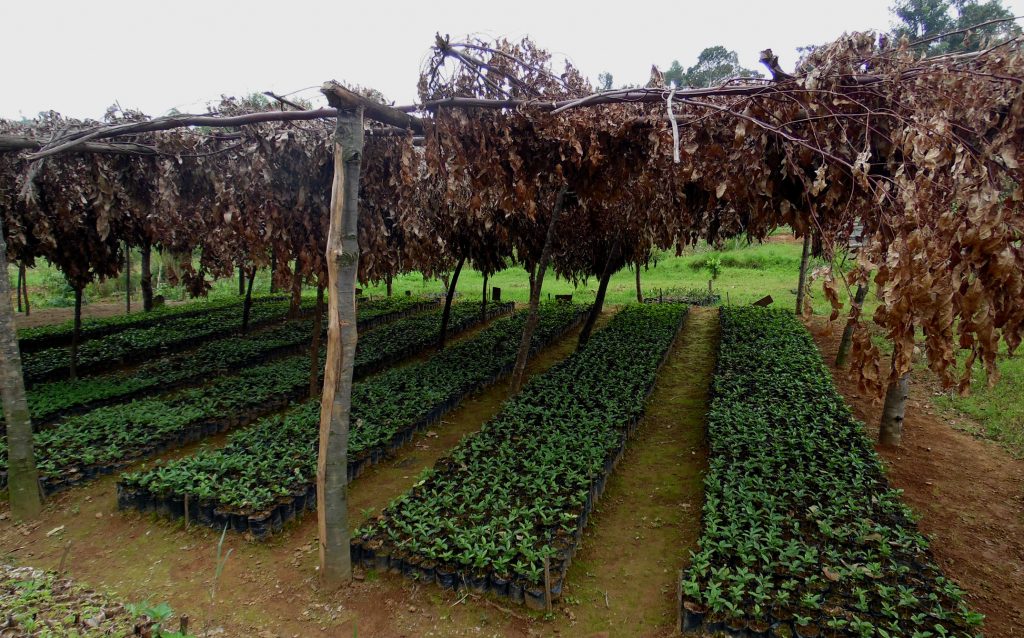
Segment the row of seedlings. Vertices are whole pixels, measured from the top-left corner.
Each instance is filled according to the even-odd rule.
[[[410,490],[395,500],[382,513],[358,529],[352,538],[352,562],[371,568],[390,571],[447,588],[465,587],[479,593],[490,592],[536,609],[544,609],[548,594],[557,601],[573,554],[578,547],[588,517],[645,409],[645,404],[687,311],[685,305],[633,305],[621,311],[579,351],[533,380],[475,435],[468,437]]]
[[[888,484],[872,444],[834,386],[813,340],[792,313],[751,307],[732,307],[721,309],[721,341],[708,418],[709,461],[700,545],[680,583],[682,631],[744,636],[880,636],[944,637],[973,635],[982,617],[968,609],[957,586],[942,575],[900,494]]]
[[[233,296],[218,299],[196,301],[184,304],[163,306],[144,313],[137,313],[100,318],[86,318],[81,321],[79,338],[84,341],[132,328],[146,327],[173,322],[180,319],[231,309],[237,313],[244,305],[244,298]],[[70,345],[74,330],[74,320],[69,320],[62,323],[21,328],[17,331],[20,349],[23,354],[49,348]],[[279,295],[254,295],[252,299],[253,305],[282,300],[286,297]]]
[[[217,378],[201,387],[184,390],[166,397],[147,398],[102,408],[68,418],[51,428],[34,434],[37,464],[44,493],[51,493],[120,469],[141,459],[150,457],[229,429],[245,425],[298,399],[309,396],[310,355],[302,354],[277,360]],[[403,346],[392,338],[377,336],[377,329],[364,334],[357,348],[355,365],[357,374],[378,369],[380,360],[394,360],[394,352]],[[458,303],[455,324],[464,330],[480,321],[479,305]],[[6,484],[7,449],[5,440],[0,442],[0,487]],[[441,321],[438,316],[433,323],[433,336],[420,332],[423,349],[433,345]],[[414,328],[424,323],[417,315],[396,322]],[[319,367],[322,371],[326,351],[321,347]],[[471,320],[461,320],[461,315],[471,315]]]
[[[158,512],[173,519],[188,514],[191,520],[217,528],[229,525],[233,530],[262,539],[305,510],[317,507],[315,486],[320,408],[318,401],[309,401],[281,415],[272,416],[232,436],[226,447],[164,464],[144,473],[124,473],[118,486],[118,507]],[[388,371],[353,385],[348,468],[349,480],[411,440],[415,433],[438,421],[443,415],[457,406],[467,395],[492,384],[512,370],[526,312],[501,319],[466,340],[453,344],[424,361]],[[542,304],[539,323],[533,338],[533,352],[553,343],[578,325],[586,310],[575,304]]]
[[[77,379],[38,384],[27,392],[27,401],[34,426],[47,425],[61,418],[116,403],[198,384],[234,370],[264,363],[288,354],[294,354],[309,348],[311,339],[309,321],[291,320],[279,326],[246,335],[231,336],[206,343],[190,351],[159,358],[132,369]],[[438,306],[436,302],[415,302],[405,307],[382,314],[377,303],[361,303],[358,310],[358,328],[362,332]],[[394,353],[391,360],[378,359],[378,365],[387,365],[410,354],[421,345],[406,337],[409,351]],[[399,334],[410,329],[408,322],[400,327]],[[326,322],[321,322],[322,329],[326,332]],[[457,330],[463,330],[463,326],[453,326]]]
[[[147,360],[153,357],[188,349],[209,341],[237,333],[241,330],[242,318],[236,308],[231,307],[152,326],[128,329],[81,343],[78,350],[78,373],[85,374]],[[68,347],[55,347],[23,355],[23,373],[27,385],[68,377],[70,357]],[[414,297],[391,297],[361,302],[361,319],[363,330],[438,304],[436,300],[429,301]],[[253,306],[250,313],[249,327],[254,328],[284,321],[290,308],[290,301],[272,299]],[[302,314],[308,314],[313,308],[313,301],[307,298],[302,303]]]
[[[78,345],[77,371],[80,376],[109,370],[118,366],[140,362],[168,353],[192,348],[205,342],[238,333],[242,322],[241,312],[229,307],[156,325],[130,328],[86,341]],[[21,359],[26,386],[69,377],[70,351],[69,346],[58,346],[24,354]],[[254,328],[286,320],[289,307],[288,300],[272,300],[252,306],[249,327]],[[312,302],[306,298],[303,305],[306,312],[312,308]]]

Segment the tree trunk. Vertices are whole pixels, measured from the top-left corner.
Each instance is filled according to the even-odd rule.
[[[796,313],[799,317],[803,310],[805,296],[807,268],[809,260],[811,237],[809,229],[805,234],[803,243],[799,274],[797,295],[796,302]]]
[[[239,296],[245,295],[245,276],[243,266],[239,265],[238,269],[239,285]]]
[[[301,263],[298,256],[295,261],[295,267],[292,278],[291,298],[289,307],[288,318],[293,319],[298,318],[301,312],[301,300],[302,286]]]
[[[482,297],[481,310],[481,322],[486,321],[487,305],[487,298],[488,276],[487,274],[484,274],[483,281]]]
[[[126,314],[131,314],[131,260],[130,247],[126,241],[125,243],[125,261],[126,265],[125,276],[125,288]]]
[[[460,257],[452,276],[450,284],[448,287],[442,318],[440,333],[438,339],[438,350],[443,350],[446,343],[450,314],[451,305],[454,295],[458,279],[465,261],[465,257]]]
[[[517,394],[521,388],[526,365],[529,355],[533,334],[539,322],[539,304],[543,279],[550,257],[555,227],[562,209],[567,188],[563,186],[558,192],[547,231],[545,241],[535,276],[531,276],[531,286],[528,316],[524,328],[510,385],[511,394]]]
[[[152,251],[150,243],[147,241],[141,246],[141,272],[140,285],[143,303],[143,308],[145,312],[151,311],[153,307],[153,289],[151,265],[151,257]]]
[[[324,289],[322,285],[318,284],[314,317],[312,323],[313,329],[312,338],[309,386],[309,397],[314,398],[319,394],[320,390],[319,378],[320,374],[319,363],[319,351],[321,344],[322,325],[324,308]]]
[[[887,390],[881,418],[879,433],[879,443],[884,446],[900,446],[907,398],[909,393],[909,371],[895,381],[891,382]]]
[[[41,510],[41,498],[34,456],[32,426],[27,405],[17,333],[9,295],[9,281],[6,245],[2,224],[4,219],[0,216],[0,303],[0,392],[6,424],[8,467],[8,487],[11,512],[15,519],[24,520],[36,517]]]
[[[851,319],[845,326],[835,361],[835,367],[841,367],[845,365],[850,351],[854,329],[854,324]],[[862,306],[868,290],[868,286],[859,284],[852,304],[859,310]]]
[[[17,305],[17,312],[19,313],[23,312],[22,301],[22,289],[25,276],[24,267],[21,263],[19,265],[16,289]]]
[[[243,305],[243,310],[242,333],[244,334],[248,332],[252,303],[252,290],[257,268],[254,265],[248,278],[248,283],[245,292],[245,297]]]
[[[643,303],[644,299],[642,291],[641,282],[641,265],[638,261],[635,267],[635,278],[637,298],[637,303]]]
[[[391,297],[393,293],[393,278],[390,274],[385,277],[386,287],[386,296]]]
[[[270,293],[272,294],[277,292],[275,282],[275,278],[277,263],[277,258],[276,251],[271,250],[270,275]]]
[[[582,350],[588,341],[596,321],[602,310],[607,288],[610,278],[613,273],[613,264],[618,252],[617,245],[609,255],[600,278],[598,289],[594,303],[579,336],[577,350]]]
[[[77,365],[78,347],[80,339],[81,325],[81,313],[83,288],[75,286],[74,322],[70,352],[70,371],[69,375],[71,380],[77,380]]]
[[[355,290],[359,259],[358,232],[358,191],[363,140],[363,114],[361,108],[355,111],[338,111],[334,149],[334,172],[330,211],[330,222],[326,253],[330,288],[327,355],[322,396],[317,474],[318,531],[321,583],[330,591],[352,580],[347,503],[347,454],[351,407],[351,393],[357,337]]]

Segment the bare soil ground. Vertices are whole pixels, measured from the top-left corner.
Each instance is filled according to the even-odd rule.
[[[74,316],[74,307],[52,307],[39,309],[32,308],[28,317],[23,313],[15,313],[17,328],[26,328],[61,323],[72,320]],[[125,306],[123,301],[116,302],[96,302],[82,305],[82,315],[83,319],[103,318],[125,314]],[[143,311],[141,299],[133,300],[132,307],[132,315]],[[176,305],[175,302],[168,301],[166,305]]]
[[[1016,460],[997,444],[954,428],[949,422],[937,415],[930,396],[938,390],[933,378],[915,371],[908,401],[902,447],[877,449],[887,465],[891,483],[904,491],[904,499],[920,517],[920,529],[932,539],[932,551],[947,576],[955,579],[965,591],[971,608],[985,614],[984,635],[988,638],[1024,635],[1024,461]],[[835,383],[871,435],[876,437],[882,404],[862,395],[846,371],[832,368]],[[812,332],[828,363],[833,363],[841,332],[823,333],[823,319],[815,318]]]
[[[505,620],[505,614],[485,605],[472,605],[435,587],[417,587],[406,579],[369,574],[345,590],[333,593],[318,591],[316,573],[316,516],[307,515],[267,543],[250,543],[237,534],[227,533],[223,552],[231,551],[220,579],[214,583],[217,531],[197,526],[185,530],[181,521],[171,522],[146,515],[116,511],[116,475],[52,496],[39,520],[27,525],[12,524],[6,504],[0,505],[0,551],[6,561],[43,568],[56,569],[67,550],[67,573],[86,586],[108,591],[126,601],[168,601],[177,612],[190,615],[194,631],[215,629],[214,635],[233,637],[348,636],[401,636],[482,635],[479,628]],[[416,482],[418,475],[494,414],[508,395],[508,384],[501,382],[470,399],[390,460],[372,468],[351,486],[349,500],[353,528]],[[541,372],[569,354],[576,346],[575,331],[534,359],[527,370],[529,375]],[[183,456],[194,447],[170,453],[167,458]]]
[[[570,573],[564,602],[550,619],[495,599],[452,593],[393,576],[368,573],[350,587],[333,594],[316,589],[316,518],[307,516],[267,544],[253,544],[229,532],[224,547],[232,551],[211,602],[217,532],[116,511],[113,476],[51,498],[41,520],[30,525],[14,525],[0,504],[0,551],[7,561],[54,569],[66,550],[69,574],[89,586],[108,590],[129,601],[169,601],[177,612],[190,614],[194,629],[222,629],[221,636],[360,636],[401,637],[440,636],[644,636],[650,638],[672,635],[676,573],[699,534],[704,403],[715,343],[713,311],[700,310],[691,317],[661,375],[646,417],[609,484]],[[985,634],[988,638],[1024,635],[1024,465],[994,444],[960,431],[935,414],[930,398],[935,386],[924,376],[913,383],[902,448],[880,451],[895,486],[905,490],[904,500],[921,515],[920,529],[933,538],[933,551],[941,567],[967,591],[970,605],[987,616]],[[507,385],[501,383],[473,398],[386,463],[376,466],[351,486],[353,527],[411,486],[419,473],[494,414],[507,397]],[[873,435],[881,407],[862,395],[844,372],[833,370],[837,386]],[[529,374],[540,372],[568,355],[576,345],[572,334],[531,363]],[[839,334],[815,334],[827,361],[833,360]]]

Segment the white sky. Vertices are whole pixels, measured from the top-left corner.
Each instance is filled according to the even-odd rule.
[[[738,52],[742,65],[757,69],[760,49],[771,47],[788,70],[797,61],[796,46],[825,42],[847,31],[891,27],[890,0],[779,0],[775,2],[727,0],[678,1],[621,0],[598,2],[459,0],[405,2],[398,0],[321,1],[291,0],[232,2],[225,0],[1,0],[0,21],[6,28],[0,43],[0,59],[4,60],[0,105],[0,118],[31,117],[41,110],[53,109],[70,116],[99,118],[113,102],[157,116],[172,108],[197,113],[222,94],[241,95],[269,89],[284,94],[332,79],[376,88],[399,104],[414,102],[418,72],[437,31],[457,37],[470,33],[517,38],[528,34],[541,46],[570,58],[593,83],[600,72],[611,71],[615,84],[646,83],[651,63],[665,70],[674,58],[689,67],[703,47],[720,44]],[[1004,4],[1020,15],[1024,0],[1008,0]],[[298,94],[316,99],[316,88]]]

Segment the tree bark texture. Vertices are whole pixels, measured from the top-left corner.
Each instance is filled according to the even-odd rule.
[[[24,271],[21,265],[19,265],[16,287],[17,308],[17,312],[19,313],[23,312],[22,303],[22,288],[24,280]]]
[[[518,351],[510,385],[511,394],[517,394],[521,388],[532,340],[533,335],[539,322],[539,304],[543,279],[550,259],[555,228],[562,209],[567,188],[563,186],[558,192],[547,231],[545,241],[537,268],[535,276],[531,278],[531,288],[528,314]]]
[[[17,519],[24,520],[34,518],[41,511],[41,499],[34,456],[32,426],[27,405],[17,333],[10,296],[6,246],[2,225],[3,221],[0,216],[0,302],[0,394],[2,398],[8,448],[8,489],[12,515]]]
[[[851,348],[854,329],[854,322],[848,321],[846,325],[840,342],[835,361],[835,367],[841,367],[845,365]],[[853,305],[859,309],[861,308],[868,292],[868,286],[859,284],[853,300]]]
[[[145,242],[141,248],[141,269],[140,286],[143,304],[143,310],[147,312],[151,311],[153,307],[153,289],[151,264],[152,248],[149,242]]]
[[[324,290],[323,286],[318,284],[316,302],[314,315],[312,323],[313,330],[312,335],[312,344],[310,354],[311,359],[309,385],[309,398],[315,398],[320,392],[320,384],[319,351],[321,344],[322,327],[324,308]]]
[[[301,312],[302,274],[301,276],[301,262],[299,257],[296,257],[295,266],[292,277],[291,295],[288,318],[293,319],[298,318]]]
[[[81,312],[83,291],[83,287],[75,287],[74,321],[71,345],[70,350],[70,380],[77,380],[77,363],[78,347],[80,339],[81,327]]]
[[[488,278],[487,274],[484,274],[483,279],[482,297],[481,308],[481,322],[486,321],[487,301],[487,296]]]
[[[270,293],[272,294],[277,292],[275,281],[276,270],[277,264],[277,258],[276,251],[271,250],[270,275]]]
[[[887,390],[881,418],[879,433],[879,443],[884,446],[896,447],[900,445],[902,436],[902,428],[905,415],[906,403],[909,393],[909,373],[906,373],[895,381],[891,382]]]
[[[641,265],[638,261],[635,267],[635,277],[637,300],[638,303],[643,303],[644,299],[642,291],[641,282]]]
[[[131,258],[130,247],[126,241],[125,243],[125,287],[126,314],[131,314]]]
[[[460,257],[453,272],[446,296],[438,342],[438,350],[443,350],[446,344],[447,335],[450,318],[450,310],[457,283],[459,277],[465,261],[465,257]]]
[[[385,277],[386,289],[386,296],[391,297],[393,293],[393,278],[390,274]]]
[[[809,230],[804,236],[798,281],[798,285],[796,303],[796,313],[799,317],[803,310],[806,288],[806,282],[807,268],[809,259],[811,238]]]
[[[245,295],[245,275],[244,271],[243,266],[239,265],[238,270],[239,292],[239,296]]]
[[[321,406],[317,482],[320,577],[325,588],[333,589],[351,581],[351,562],[347,504],[347,455],[353,371],[357,339],[355,290],[359,257],[358,234],[358,189],[363,143],[363,111],[353,111],[339,111],[334,146],[334,172],[327,243],[327,261],[330,292],[328,299],[328,343]]]
[[[254,265],[248,278],[248,283],[245,292],[245,297],[243,305],[243,310],[242,333],[244,334],[248,332],[252,303],[252,290],[256,272],[255,266]]]
[[[580,333],[578,340],[577,350],[582,350],[588,342],[597,319],[602,310],[607,289],[610,278],[613,273],[613,264],[618,252],[617,245],[608,256],[602,273],[600,277],[598,290],[596,296],[595,301]]]

